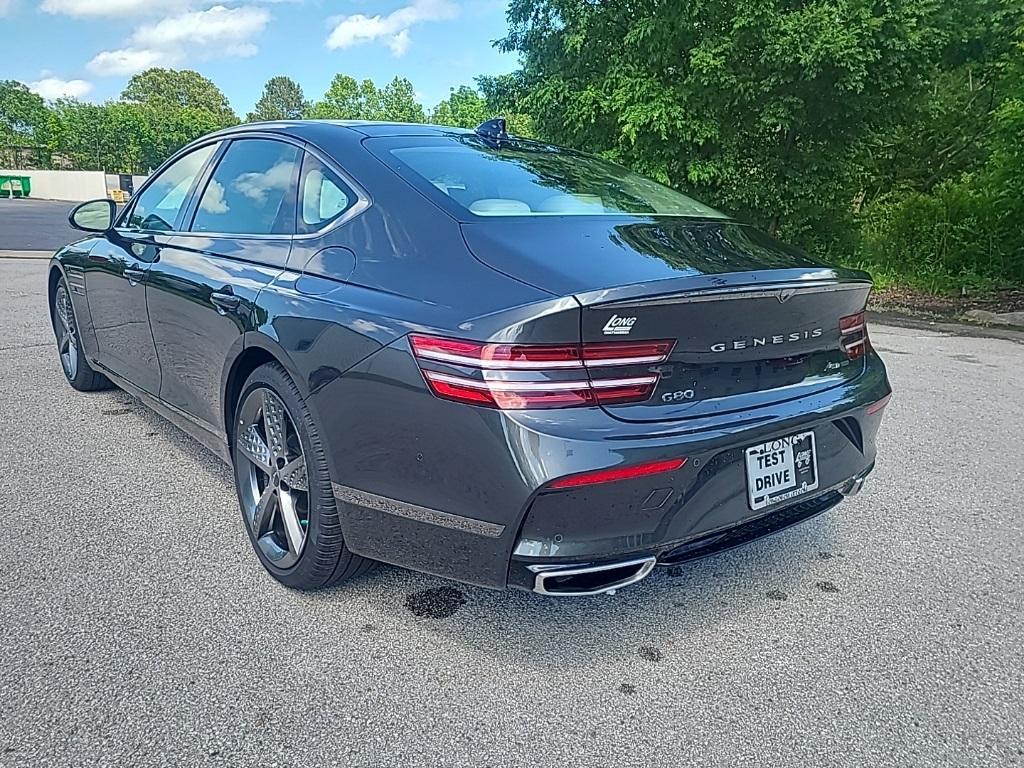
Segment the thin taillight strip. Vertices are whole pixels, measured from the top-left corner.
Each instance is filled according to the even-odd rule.
[[[862,323],[861,324],[844,329],[841,329],[841,334],[845,335],[855,333],[864,330],[866,324]]]
[[[844,348],[848,351],[866,343],[866,339],[862,338],[848,343],[844,343]]]
[[[582,362],[573,360],[561,361],[531,361],[515,360],[511,361],[491,360],[424,349],[416,350],[416,356],[423,359],[428,359],[485,369],[528,369],[532,370],[547,369],[579,369],[583,368]]]
[[[595,367],[642,364],[656,363],[665,362],[668,354],[637,357],[630,357],[614,358],[594,360],[585,360],[584,363],[587,368]]]
[[[426,376],[432,381],[445,383],[468,388],[491,391],[562,391],[583,390],[591,388],[613,388],[623,386],[636,386],[654,384],[658,377],[654,375],[650,376],[614,379],[604,379],[588,381],[521,382],[489,379],[485,381],[443,374],[432,371],[425,371]]]
[[[578,361],[557,361],[491,360],[424,349],[416,350],[416,355],[421,358],[491,370],[513,370],[524,369],[531,370],[570,369],[660,363],[666,360],[668,354]]]

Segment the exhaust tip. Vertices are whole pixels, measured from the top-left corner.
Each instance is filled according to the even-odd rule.
[[[868,472],[862,474],[853,478],[840,489],[840,492],[844,498],[850,498],[856,496],[862,489]]]
[[[541,594],[557,596],[588,596],[608,593],[612,593],[621,588],[639,582],[650,574],[656,563],[654,555],[630,560],[593,566],[565,567],[554,565],[541,565],[529,566],[536,574],[534,585],[534,591]]]

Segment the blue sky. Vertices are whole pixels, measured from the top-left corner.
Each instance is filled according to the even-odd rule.
[[[472,83],[473,76],[514,70],[517,58],[494,49],[490,42],[506,34],[505,0],[145,0],[0,0],[0,39],[4,48],[0,63],[0,79],[12,78],[26,83],[47,99],[66,95],[99,102],[116,97],[132,73],[154,65],[196,69],[219,85],[241,116],[251,109],[268,78],[282,73],[300,82],[308,99],[320,98],[334,74],[341,71],[358,79],[371,78],[381,86],[397,74],[410,79],[428,110],[447,95],[449,87]]]

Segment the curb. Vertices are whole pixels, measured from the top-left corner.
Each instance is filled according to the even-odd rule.
[[[48,259],[53,255],[53,251],[29,250],[0,250],[0,258],[21,259]]]
[[[956,321],[955,319],[927,319],[889,310],[881,311],[867,309],[869,323],[875,323],[916,330],[925,330],[941,334],[977,338],[994,338],[1024,344],[1024,329],[1007,326],[984,326]]]

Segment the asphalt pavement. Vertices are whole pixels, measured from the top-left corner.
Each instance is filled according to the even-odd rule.
[[[211,454],[122,392],[78,394],[63,381],[44,306],[45,261],[0,260],[0,766],[559,766],[754,765],[777,766],[992,766],[1024,764],[1024,461],[1022,457],[1024,344],[876,325],[871,336],[888,364],[896,393],[882,427],[878,467],[860,495],[821,517],[775,537],[684,567],[664,569],[618,595],[572,600],[478,589],[383,565],[352,584],[310,595],[289,591],[267,577],[252,554],[238,513],[229,471]]]
[[[67,221],[68,212],[78,203],[37,199],[10,199],[0,198],[0,251],[53,251],[69,242],[79,239],[83,234],[73,229]]]

